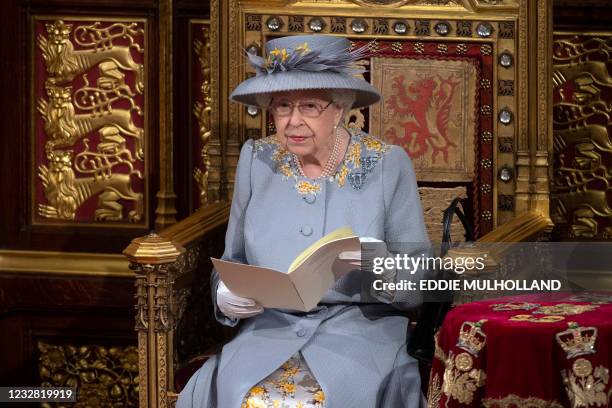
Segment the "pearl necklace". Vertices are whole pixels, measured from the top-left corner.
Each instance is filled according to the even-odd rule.
[[[340,147],[340,127],[336,127],[333,149],[320,175],[313,180],[316,180],[328,177],[333,175],[335,171],[336,167],[336,163],[339,155]],[[305,174],[303,170],[302,166],[296,154],[292,154],[292,158],[294,163],[298,170],[300,175],[305,178],[309,178]]]

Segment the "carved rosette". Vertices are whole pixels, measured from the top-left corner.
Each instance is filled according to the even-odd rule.
[[[32,37],[37,40],[32,45],[34,58],[31,83],[33,96],[31,141],[34,158],[32,169],[32,218],[35,223],[55,223],[133,225],[146,226],[147,188],[145,177],[147,173],[147,122],[145,100],[147,85],[145,71],[146,21],[142,19],[93,19],[62,17],[53,20],[35,16]]]

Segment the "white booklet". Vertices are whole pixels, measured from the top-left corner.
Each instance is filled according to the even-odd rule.
[[[262,306],[268,308],[279,308],[306,311],[313,309],[329,289],[333,287],[335,282],[350,271],[356,269],[356,265],[337,259],[340,253],[352,251],[355,255],[361,248],[359,238],[355,236],[350,227],[344,227],[329,233],[314,243],[297,256],[290,266],[288,272],[283,272],[272,269],[211,258],[214,266],[223,281],[230,291],[237,295],[253,299]]]

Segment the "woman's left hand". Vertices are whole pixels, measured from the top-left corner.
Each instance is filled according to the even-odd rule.
[[[387,247],[384,241],[371,237],[359,237],[361,245],[361,251],[349,251],[341,252],[338,256],[338,260],[349,263],[355,266],[361,267],[362,263],[362,260],[370,260],[374,258],[388,256],[388,252]]]

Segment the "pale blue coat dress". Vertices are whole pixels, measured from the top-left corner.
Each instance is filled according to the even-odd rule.
[[[193,375],[179,397],[177,408],[199,407],[239,408],[249,389],[266,377],[299,351],[324,392],[326,408],[395,408],[424,406],[417,361],[408,356],[406,349],[408,317],[402,311],[418,305],[421,301],[419,292],[396,291],[391,306],[369,296],[373,274],[356,270],[338,281],[312,312],[302,313],[267,308],[264,313],[244,321],[240,333]],[[428,247],[428,241],[413,167],[410,159],[402,148],[387,144],[364,133],[353,132],[343,162],[334,178],[323,180],[310,180],[300,176],[290,154],[279,145],[274,137],[247,141],[241,149],[223,259],[284,270],[300,252],[316,240],[335,229],[349,225],[358,236],[382,239],[391,248],[397,243],[403,243],[403,250],[418,252]],[[227,326],[238,322],[225,316],[216,308],[217,273],[213,271],[211,282],[216,319]],[[417,279],[419,274],[411,275],[398,271],[396,279]]]

